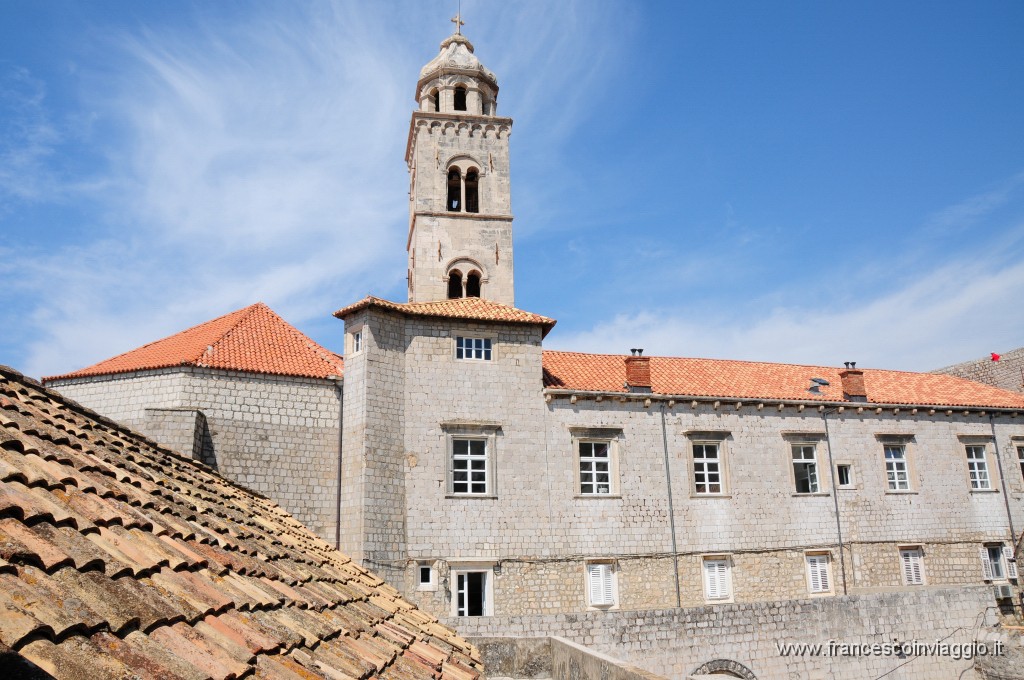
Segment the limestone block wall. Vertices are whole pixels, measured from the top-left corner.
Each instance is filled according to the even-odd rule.
[[[216,462],[211,458],[204,461],[204,449],[210,455],[214,451],[204,415],[200,410],[189,408],[146,408],[145,413],[145,424],[143,428],[150,437],[170,448],[183,454],[211,465]]]
[[[829,554],[833,595],[923,588],[904,584],[899,551],[904,546],[923,550],[925,586],[983,583],[979,551],[983,544],[1009,544],[1006,495],[1018,533],[1024,526],[1024,480],[1012,459],[1014,443],[1024,436],[1024,416],[998,415],[994,432],[1004,468],[1001,478],[989,417],[975,413],[858,408],[825,414],[811,408],[680,402],[630,398],[554,395],[548,403],[539,389],[539,340],[521,329],[446,323],[435,326],[409,324],[408,335],[405,423],[408,563],[402,581],[413,587],[419,562],[436,564],[437,588],[407,594],[438,617],[451,613],[451,568],[466,562],[492,566],[492,610],[497,616],[579,612],[588,609],[585,579],[587,561],[613,561],[618,609],[653,609],[676,603],[676,580],[681,607],[704,606],[703,557],[726,556],[730,564],[733,602],[759,602],[808,597],[807,553]],[[451,436],[446,421],[485,422],[494,428],[493,496],[455,497],[445,488]],[[579,494],[578,439],[601,436],[612,442],[615,469],[613,494],[593,498]],[[692,444],[706,440],[719,442],[724,468],[724,492],[713,496],[697,494],[694,484]],[[815,445],[819,492],[797,494],[791,446],[796,441]],[[493,336],[494,358],[490,363],[453,360],[453,337],[459,334]],[[910,489],[889,490],[883,445],[894,440],[905,446]],[[964,443],[985,443],[991,490],[971,490]],[[848,465],[853,476],[849,488],[834,488],[832,464]],[[844,548],[840,552],[836,516],[838,503]]]
[[[517,638],[559,636],[656,674],[682,680],[690,674],[729,669],[759,680],[782,678],[829,678],[857,680],[878,677],[900,667],[893,677],[926,680],[958,677],[973,661],[938,655],[900,658],[894,654],[841,655],[838,648],[829,656],[829,640],[848,645],[890,644],[894,641],[932,643],[940,639],[952,644],[971,645],[980,626],[994,624],[995,616],[986,610],[992,600],[987,587],[966,587],[796,600],[675,609],[667,608],[636,611],[594,611],[569,614],[446,619],[461,635],[476,638],[504,636]],[[819,654],[782,649],[789,644],[823,645]]]
[[[1018,392],[1024,392],[1024,347],[1002,353],[999,361],[992,361],[990,356],[968,361],[939,369],[933,372],[952,375]]]
[[[275,376],[188,367],[53,382],[54,389],[173,448],[190,448],[196,436],[204,437],[200,458],[225,476],[271,498],[316,533],[333,544],[337,525],[337,478],[339,435],[340,388],[331,381],[284,376]],[[168,418],[173,409],[197,411],[204,415],[207,433],[184,435],[177,426],[171,428]]]

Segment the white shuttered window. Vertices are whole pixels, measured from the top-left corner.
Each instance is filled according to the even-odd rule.
[[[705,596],[707,600],[725,600],[731,598],[731,572],[728,558],[705,558],[703,562],[704,570],[704,576]]]
[[[924,583],[923,560],[923,551],[919,548],[905,548],[900,550],[900,555],[904,581],[905,585],[921,585]]]
[[[1004,560],[1006,567],[1007,578],[1014,579],[1018,578],[1018,570],[1016,561],[1014,559],[1014,555],[1013,548],[1008,546],[1003,546],[1002,551]]]
[[[610,606],[615,605],[613,575],[613,565],[609,563],[594,563],[587,565],[587,574],[589,601],[590,606]]]
[[[829,571],[830,556],[826,554],[806,555],[807,570],[808,572],[808,585],[810,593],[824,593],[831,592],[831,581]]]

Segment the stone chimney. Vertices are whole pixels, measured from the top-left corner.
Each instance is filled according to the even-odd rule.
[[[650,369],[650,357],[642,357],[643,349],[632,348],[631,350],[631,356],[625,358],[626,376],[626,387],[631,392],[636,392],[647,393],[651,392],[652,385]]]
[[[842,383],[842,387],[845,399],[856,402],[867,402],[867,393],[865,385],[863,370],[859,370],[854,368],[849,368],[840,372],[840,376]]]

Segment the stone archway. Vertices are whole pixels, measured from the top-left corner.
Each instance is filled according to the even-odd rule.
[[[739,678],[743,680],[757,680],[755,674],[748,668],[738,662],[726,659],[715,659],[704,664],[691,672],[690,677],[695,678],[703,678],[707,676],[715,676]]]

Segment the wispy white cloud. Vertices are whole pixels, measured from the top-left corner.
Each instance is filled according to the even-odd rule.
[[[10,200],[35,200],[52,189],[53,183],[46,161],[53,153],[61,137],[50,120],[44,103],[46,91],[45,84],[31,76],[26,69],[18,67],[0,72],[0,214],[10,210]]]
[[[961,231],[973,227],[978,221],[1007,204],[1024,186],[1024,172],[1020,172],[999,183],[997,187],[969,197],[952,205],[942,208],[929,217],[925,225],[926,229],[933,232]]]
[[[580,351],[622,353],[630,347],[644,347],[648,354],[759,360],[835,366],[852,359],[862,366],[928,371],[990,351],[1019,347],[1024,337],[1024,318],[1019,313],[1024,294],[1024,265],[1018,262],[969,260],[948,265],[901,289],[869,297],[864,290],[865,303],[841,309],[803,307],[799,303],[776,307],[761,314],[736,314],[733,310],[647,309],[605,320],[582,332],[551,335],[547,346]]]

